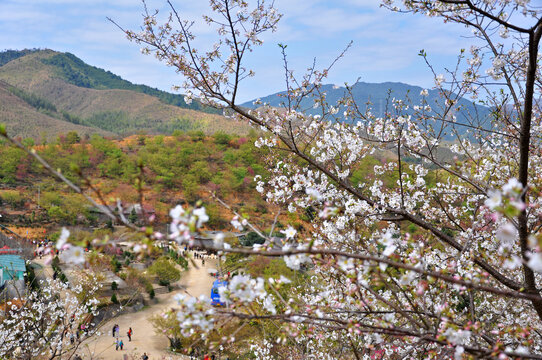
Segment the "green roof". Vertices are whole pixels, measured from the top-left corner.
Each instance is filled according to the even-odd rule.
[[[13,255],[7,254],[5,255],[0,255],[0,267],[8,270],[9,271],[13,271],[17,272],[20,271],[25,272],[26,270],[25,260],[18,255]]]

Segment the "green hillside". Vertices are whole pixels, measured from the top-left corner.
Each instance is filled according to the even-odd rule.
[[[11,61],[26,55],[29,54],[39,51],[41,51],[37,49],[26,49],[22,50],[6,50],[2,52],[0,52],[0,66],[1,66]]]
[[[82,182],[79,171],[101,191],[105,199],[121,198],[125,203],[135,203],[139,198],[134,182],[140,178],[143,182],[144,204],[155,210],[161,221],[168,221],[169,209],[182,202],[192,203],[200,198],[208,201],[208,211],[213,214],[209,226],[223,226],[229,224],[228,217],[210,196],[212,192],[236,206],[239,211],[258,215],[258,221],[265,220],[269,225],[275,216],[267,211],[271,207],[257,193],[253,179],[256,174],[266,175],[265,164],[266,150],[253,146],[257,135],[254,131],[245,137],[218,133],[208,137],[199,132],[178,133],[176,136],[152,136],[136,135],[120,140],[111,140],[95,135],[87,139],[79,137],[73,133],[58,137],[57,141],[44,145],[37,145],[32,148],[69,179],[81,186]],[[49,174],[32,158],[21,150],[13,147],[0,140],[0,203],[4,216],[0,221],[43,223],[97,225],[98,219],[84,199],[66,190],[64,184],[50,178]],[[40,209],[37,208],[36,183],[41,185]],[[23,219],[18,218],[16,211],[25,211],[29,214]],[[143,173],[139,171],[138,164],[143,164]],[[31,215],[28,203],[35,213]]]
[[[40,141],[48,141],[56,139],[60,134],[74,131],[82,136],[94,134],[100,134],[106,136],[114,136],[113,133],[92,127],[86,126],[68,121],[61,114],[57,112],[53,104],[44,99],[27,93],[0,81],[0,123],[5,124],[8,132],[11,136],[23,138],[33,138]]]
[[[195,101],[188,105],[184,100],[184,95],[173,94],[143,85],[135,84],[123,79],[119,76],[100,68],[88,65],[71,53],[58,53],[50,57],[42,60],[46,64],[51,65],[55,67],[58,75],[69,83],[81,87],[97,89],[118,89],[135,91],[156,97],[165,103],[183,108],[198,110],[211,113],[218,113],[217,109],[206,107]]]
[[[61,53],[50,50],[35,50],[13,51],[0,52],[0,79],[10,94],[16,96],[39,112],[48,116],[67,123],[85,126],[100,134],[109,133],[123,136],[137,133],[160,134],[170,134],[176,130],[182,131],[199,130],[209,134],[219,131],[230,133],[243,134],[250,130],[248,126],[231,120],[215,113],[215,109],[198,109],[202,106],[194,102],[189,109],[181,95],[171,94],[142,85],[135,85],[110,72],[88,65],[73,55]],[[0,116],[0,122],[14,122],[14,116]],[[47,130],[48,125],[34,131],[39,133]],[[28,118],[21,118],[20,121],[28,123]]]

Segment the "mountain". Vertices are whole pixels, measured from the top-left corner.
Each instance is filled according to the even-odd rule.
[[[420,93],[423,89],[420,87],[397,82],[371,83],[359,82],[352,86],[352,94],[361,112],[365,112],[369,106],[373,114],[378,117],[384,116],[386,112],[392,112],[391,103],[391,99],[411,99],[406,104],[419,105],[422,101],[422,96]],[[467,99],[461,98],[458,103],[459,110],[455,113],[458,123],[465,124],[471,118],[478,118],[484,125],[490,117],[491,109],[479,104],[475,104]],[[322,86],[321,91],[326,94],[326,98],[329,104],[333,105],[346,94],[346,88],[328,84]],[[274,107],[280,107],[284,105],[286,92],[280,92],[261,98],[262,102]],[[428,94],[426,98],[427,103],[434,109],[440,109],[443,105],[443,99],[437,90],[428,90]],[[315,115],[321,113],[321,108],[313,108],[313,104],[314,98],[308,97],[301,102],[301,107],[305,113]],[[344,120],[343,113],[345,108],[340,106],[338,115],[339,119]],[[243,104],[243,106],[251,108],[255,107],[254,100]],[[411,105],[405,113],[410,114],[414,112]],[[458,131],[465,127],[458,126]]]
[[[56,118],[38,110],[36,107],[30,105],[18,96],[13,94],[13,87],[4,82],[0,81],[0,122],[6,124],[7,131],[12,136],[24,138],[30,137],[36,139],[54,139],[60,133],[75,131],[81,135],[88,135],[96,133],[105,136],[114,136],[113,133],[99,129],[72,123]]]
[[[41,61],[45,64],[55,66],[55,73],[62,79],[71,84],[81,87],[96,89],[110,89],[129,90],[150,95],[158,98],[164,103],[177,106],[183,108],[197,110],[210,113],[219,113],[217,109],[202,106],[199,102],[195,101],[190,104],[186,104],[184,100],[184,96],[179,94],[173,94],[144,85],[137,85],[123,79],[119,76],[112,73],[96,67],[88,65],[71,53],[58,53]]]
[[[197,102],[187,105],[182,95],[169,93],[143,85],[133,84],[108,71],[87,64],[73,54],[34,49],[18,51],[11,50],[0,53],[0,81],[7,92],[18,97],[42,116],[44,122],[46,117],[56,119],[55,129],[63,123],[67,132],[72,129],[68,124],[81,126],[77,129],[94,129],[95,133],[126,135],[136,133],[169,134],[175,130],[201,130],[208,133],[219,131],[231,133],[246,133],[250,127],[217,114],[217,110],[203,106]],[[15,128],[16,119],[8,114],[8,107],[0,117],[0,122],[7,123],[8,128]],[[18,120],[27,124],[33,118],[37,118],[37,114],[30,115],[28,111]],[[47,130],[46,126],[37,125],[39,129],[33,130],[33,134]],[[5,91],[0,99],[0,104],[8,104],[7,100],[3,99],[7,95]],[[27,136],[30,132],[24,132],[16,135]],[[14,103],[12,98],[9,103]]]

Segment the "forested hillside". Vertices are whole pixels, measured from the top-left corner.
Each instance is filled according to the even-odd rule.
[[[130,90],[150,95],[156,97],[165,103],[183,108],[198,110],[211,113],[220,113],[217,109],[202,106],[199,102],[195,101],[188,105],[184,100],[184,96],[179,94],[174,94],[163,91],[144,85],[134,84],[109,71],[89,65],[84,62],[71,53],[58,53],[50,57],[42,60],[46,64],[54,66],[58,75],[69,83],[81,87],[100,89],[115,89]]]
[[[74,131],[52,143],[44,145],[34,145],[33,139],[24,139],[24,144],[31,146],[55,168],[59,169],[67,178],[84,187],[84,182],[79,172],[101,191],[105,199],[113,205],[118,197],[127,205],[138,202],[139,195],[135,185],[138,178],[143,181],[143,204],[156,213],[160,220],[167,221],[170,208],[179,203],[190,203],[203,198],[208,204],[208,211],[212,214],[210,226],[225,226],[229,221],[217,204],[210,200],[211,192],[237,206],[238,210],[244,213],[262,216],[262,221],[272,221],[267,218],[268,206],[262,198],[256,195],[253,179],[256,174],[266,176],[265,163],[266,152],[253,146],[255,133],[246,137],[234,136],[219,132],[210,137],[201,132],[176,132],[174,136],[133,136],[117,142],[95,135],[89,138],[81,137]],[[68,192],[65,185],[53,179],[38,164],[22,151],[3,143],[0,147],[0,200],[4,222],[30,222],[97,225],[99,221],[97,214],[81,196]],[[20,219],[9,214],[27,214]],[[40,187],[40,201],[38,205],[38,187]],[[137,164],[142,164],[143,173]]]
[[[35,95],[29,94],[21,90],[0,82],[0,123],[5,124],[8,133],[14,136],[25,137],[31,137],[37,141],[50,140],[54,140],[61,133],[72,131],[76,131],[82,136],[94,134],[100,134],[106,136],[114,136],[113,133],[92,127],[82,125],[79,123],[68,120],[60,113],[56,112],[56,107],[48,101]]]
[[[84,177],[88,179],[93,187],[100,190],[104,199],[113,206],[119,198],[127,207],[140,201],[136,183],[142,181],[143,204],[163,222],[169,221],[169,210],[177,204],[193,203],[199,199],[203,199],[210,217],[209,228],[222,228],[227,227],[232,215],[211,198],[213,193],[233,206],[238,212],[250,218],[263,227],[268,226],[274,221],[273,208],[255,190],[256,184],[253,180],[256,175],[261,175],[264,179],[268,177],[267,151],[253,146],[257,135],[254,131],[246,136],[237,136],[219,132],[209,137],[200,131],[184,132],[176,131],[173,136],[152,136],[136,135],[120,140],[109,140],[100,136],[80,137],[75,131],[58,137],[55,142],[37,146],[31,138],[23,140],[24,144],[32,147],[52,165],[73,182],[86,188]],[[0,203],[3,215],[2,221],[27,225],[35,223],[46,224],[51,222],[69,225],[98,225],[105,220],[79,195],[71,193],[64,184],[55,180],[35,161],[19,149],[0,142]],[[386,155],[380,154],[378,158],[369,156],[358,162],[351,179],[355,185],[370,184],[374,178],[373,167],[380,164]],[[301,219],[294,213],[284,213],[280,218],[302,229],[304,220],[308,220],[315,214],[308,207]],[[394,173],[385,181],[391,185],[399,179]],[[435,174],[431,173],[426,177],[429,185],[433,183]],[[96,199],[96,195],[87,190]]]
[[[21,57],[41,50],[37,49],[25,49],[23,50],[6,50],[2,52],[0,52],[0,66],[1,66],[11,61]]]
[[[5,91],[0,93],[0,104],[4,104],[0,118],[0,122],[5,123],[12,135],[24,137],[30,136],[37,140],[40,133],[48,133],[50,128],[54,128],[56,133],[74,130],[84,133],[94,133],[125,136],[136,133],[161,134],[170,134],[176,130],[184,131],[201,130],[208,134],[218,131],[229,133],[246,134],[250,127],[217,114],[216,109],[204,108],[195,101],[187,106],[182,95],[168,93],[142,85],[135,85],[110,72],[86,64],[72,54],[59,53],[51,50],[30,50],[16,51],[10,50],[0,53],[0,79],[4,89],[27,104],[27,111],[22,112],[8,106],[13,102],[3,98],[8,95]],[[86,130],[82,128],[75,129],[71,124],[82,125]],[[36,116],[43,120],[32,125]],[[21,127],[19,123],[27,124]]]

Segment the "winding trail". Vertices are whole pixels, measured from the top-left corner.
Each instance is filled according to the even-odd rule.
[[[157,295],[158,304],[152,305],[134,313],[128,313],[111,319],[102,326],[100,335],[95,335],[82,343],[79,353],[88,359],[90,353],[92,359],[115,360],[123,360],[126,354],[130,360],[135,354],[139,360],[145,351],[151,360],[164,359],[189,359],[185,356],[173,355],[165,349],[170,345],[165,335],[157,335],[148,318],[175,306],[174,295],[180,293],[187,293],[193,296],[199,296],[203,294],[209,297],[214,278],[209,275],[207,269],[216,267],[216,260],[207,258],[205,262],[205,266],[201,266],[201,260],[194,260],[200,268],[195,268],[190,262],[188,271],[183,273],[180,283],[183,289],[169,293]],[[120,338],[124,343],[124,351],[115,351],[115,340],[112,336],[112,329],[114,324],[118,324],[120,328]],[[132,341],[128,341],[127,332],[130,326],[133,330]]]

